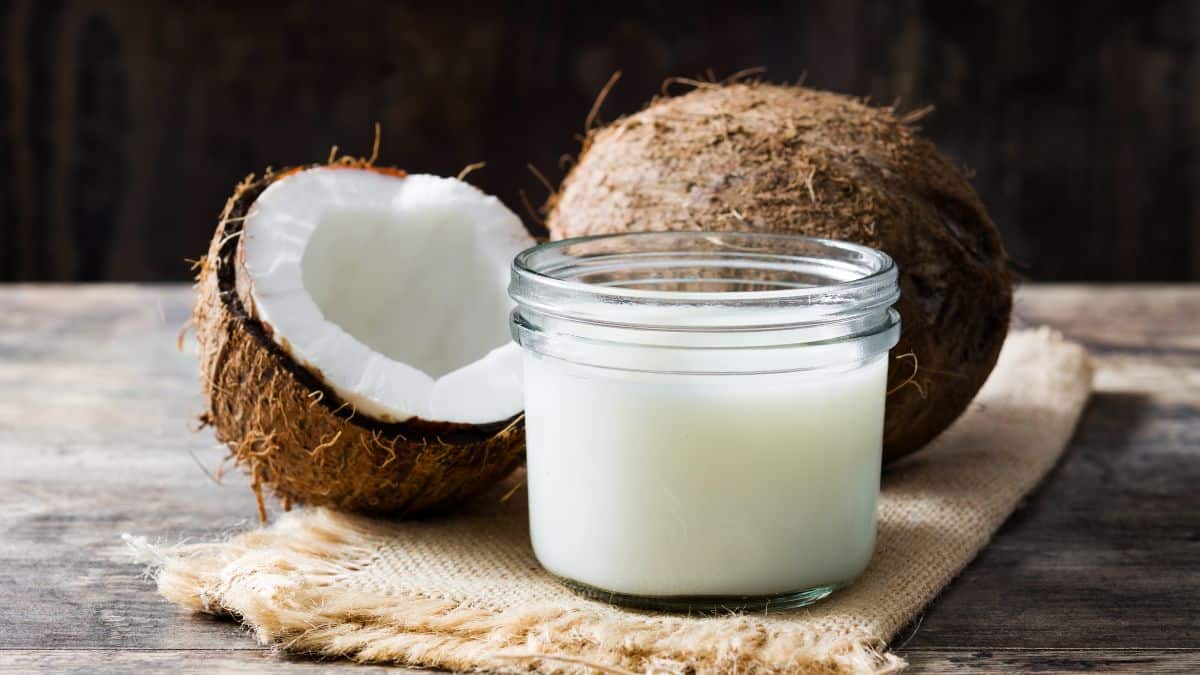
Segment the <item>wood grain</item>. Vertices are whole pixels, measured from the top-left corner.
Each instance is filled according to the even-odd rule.
[[[1065,459],[974,562],[928,612],[909,645],[924,647],[1053,647],[1095,644],[1149,648],[1200,647],[1200,563],[1200,502],[1196,486],[1200,484],[1200,289],[1189,287],[1133,287],[1071,286],[1033,289],[1018,294],[1015,313],[1019,324],[1051,324],[1086,344],[1100,365],[1094,394]],[[991,623],[981,631],[981,618]]]
[[[1200,670],[1200,654],[1190,650],[1096,649],[1019,649],[933,650],[914,650],[906,654],[911,666],[911,672],[932,675],[957,675],[982,672],[1055,673],[1105,672],[1150,675],[1166,673],[1193,674]]]
[[[191,290],[182,286],[0,286],[0,639],[0,671],[107,668],[113,670],[326,670],[343,664],[284,658],[257,647],[238,625],[183,613],[159,598],[119,538],[124,531],[164,540],[210,538],[254,523],[254,500],[238,472],[226,474],[219,485],[212,477],[225,454],[208,431],[189,432],[192,417],[200,408],[193,346],[177,351],[174,340],[188,313]],[[1200,500],[1200,286],[1033,286],[1018,293],[1017,323],[1049,323],[1087,344],[1098,362],[1097,391],[1064,460],[977,559],[894,643],[918,672],[1195,672],[1200,664]]]
[[[342,0],[195,4],[128,0],[13,0],[0,4],[0,280],[186,280],[186,259],[200,256],[231,187],[251,170],[324,160],[333,144],[353,153],[368,153],[373,123],[383,123],[383,160],[414,171],[453,175],[473,161],[489,164],[470,178],[520,212],[522,189],[538,204],[547,194],[525,166],[531,163],[556,182],[563,174],[562,156],[579,152],[577,137],[598,90],[616,69],[624,74],[600,111],[602,121],[640,109],[673,76],[729,75],[746,67],[765,66],[771,80],[797,81],[909,109],[937,105],[921,126],[956,162],[970,169],[1021,270],[1038,279],[1200,279],[1200,93],[1200,4],[1186,0],[1081,3],[818,0],[800,3],[685,2],[595,3]]]
[[[0,672],[63,671],[101,663],[107,672],[151,671],[245,673],[275,672],[288,673],[326,672],[345,669],[358,673],[429,673],[425,670],[406,670],[387,667],[356,665],[277,654],[266,650],[196,649],[163,650],[63,649],[59,650],[8,650],[0,653]],[[905,655],[911,667],[907,672],[931,675],[957,675],[982,672],[1059,673],[1099,672],[1147,675],[1166,674],[1193,675],[1200,669],[1200,655],[1190,650],[1075,650],[1039,649],[963,650],[913,650]]]
[[[104,649],[72,650],[13,650],[0,654],[0,672],[54,672],[77,669],[82,665],[103,663],[103,667],[93,669],[109,672],[160,672],[169,670],[173,672],[260,673],[268,670],[272,672],[299,673],[327,672],[347,665],[280,655],[263,650],[246,650],[242,651],[202,649],[168,650],[124,650]],[[378,666],[353,666],[354,673],[428,673],[429,671],[407,670]]]

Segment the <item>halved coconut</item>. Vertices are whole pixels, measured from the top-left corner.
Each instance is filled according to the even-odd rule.
[[[424,512],[470,496],[508,474],[520,460],[524,439],[519,349],[509,339],[506,285],[512,256],[535,243],[516,216],[498,200],[461,181],[347,162],[289,170],[242,183],[227,204],[201,272],[194,316],[209,407],[205,418],[251,474],[256,493],[265,485],[285,499],[363,512]]]

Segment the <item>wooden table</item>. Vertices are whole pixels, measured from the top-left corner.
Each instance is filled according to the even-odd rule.
[[[188,615],[163,601],[130,558],[119,536],[125,531],[168,541],[209,537],[255,523],[255,503],[240,474],[231,471],[219,485],[211,476],[225,454],[209,432],[190,433],[191,417],[200,410],[194,348],[175,349],[176,335],[187,317],[191,290],[182,286],[0,286],[0,670],[57,669],[325,669],[338,665],[281,657],[259,647],[234,623]],[[1122,669],[1131,672],[1199,672],[1200,663],[1200,286],[1033,286],[1018,293],[1017,324],[1049,323],[1088,345],[1099,366],[1096,392],[1064,460],[982,554],[894,644],[918,672]]]

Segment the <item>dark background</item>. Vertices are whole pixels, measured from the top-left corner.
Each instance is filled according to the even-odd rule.
[[[413,171],[453,175],[470,162],[488,161],[470,180],[502,199],[536,227],[519,200],[522,189],[539,205],[547,192],[524,166],[530,161],[557,183],[562,155],[576,153],[583,121],[597,93],[616,69],[625,73],[601,109],[602,121],[639,109],[669,76],[724,77],[747,67],[766,66],[766,79],[805,83],[911,109],[937,106],[921,126],[958,163],[969,168],[1022,273],[1035,280],[1200,280],[1200,54],[1200,2],[902,2],[851,0],[774,3],[621,2],[585,3],[337,2],[209,3],[0,0],[0,280],[184,280],[189,274],[186,259],[200,256],[233,183],[252,170],[324,160],[335,143],[351,154],[369,154],[374,121],[383,122],[381,161]]]

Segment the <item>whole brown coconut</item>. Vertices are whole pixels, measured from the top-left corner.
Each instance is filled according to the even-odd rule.
[[[261,488],[270,488],[289,507],[293,501],[367,513],[419,514],[450,505],[481,491],[512,471],[524,456],[523,416],[488,426],[459,425],[414,419],[399,423],[385,423],[357,414],[325,385],[286,354],[266,333],[269,328],[250,312],[239,257],[242,223],[250,206],[268,185],[300,168],[251,177],[238,186],[225,207],[198,277],[198,295],[193,314],[204,390],[209,405],[200,420],[215,427],[217,438],[228,445],[235,460],[249,471],[258,502],[260,519],[266,517]],[[369,162],[343,159],[336,164],[403,176],[402,171],[371,166]]]
[[[1011,308],[1011,284],[1006,253],[997,231],[964,175],[928,141],[919,138],[911,126],[916,116],[904,117],[845,96],[798,87],[755,83],[703,86],[685,95],[658,100],[642,111],[589,134],[583,152],[553,200],[548,226],[553,239],[631,231],[708,230],[783,232],[847,240],[884,250],[896,260],[900,269],[902,336],[892,353],[884,439],[885,460],[893,460],[920,449],[960,416],[991,371],[1006,335]]]

